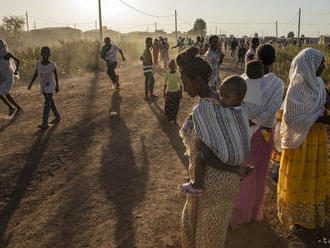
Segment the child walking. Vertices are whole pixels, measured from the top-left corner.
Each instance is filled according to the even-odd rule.
[[[38,126],[41,129],[46,129],[49,127],[48,122],[50,110],[51,110],[56,118],[50,124],[57,124],[61,119],[59,113],[58,113],[53,99],[53,95],[59,92],[59,87],[58,76],[55,63],[49,60],[50,55],[51,57],[51,52],[49,47],[42,47],[41,54],[42,60],[36,64],[36,69],[32,79],[28,87],[28,90],[30,90],[39,73],[40,77],[40,86],[41,92],[44,96],[45,100],[44,105],[42,121],[42,124]]]
[[[19,65],[20,65],[20,61],[8,51],[8,48],[6,43],[4,40],[0,40],[0,98],[8,107],[8,115],[11,116],[15,113],[14,117],[15,116],[17,116],[22,110],[22,109],[14,100],[11,96],[10,93],[10,89],[11,91],[14,81],[14,75],[18,75]],[[10,59],[13,59],[16,63],[16,68],[14,71]]]
[[[149,37],[147,38],[146,39],[146,48],[143,54],[140,58],[140,59],[143,63],[143,70],[145,78],[145,99],[146,101],[149,100],[149,96],[151,98],[156,97],[153,93],[154,84],[153,67],[153,60],[151,52],[152,44],[152,39],[153,38]]]
[[[201,101],[196,109],[195,107],[191,116],[198,138],[200,136],[200,142],[197,146],[197,151],[195,155],[195,165],[194,178],[191,178],[191,182],[180,185],[180,190],[185,193],[198,194],[202,194],[203,182],[205,171],[205,163],[215,168],[219,168],[215,166],[217,160],[219,160],[227,167],[227,171],[232,171],[244,177],[250,173],[253,167],[245,166],[240,166],[246,159],[249,155],[250,147],[249,124],[247,116],[243,110],[241,105],[246,91],[246,83],[241,77],[233,76],[224,80],[219,89],[219,100],[211,99],[206,99]],[[212,120],[213,125],[208,127],[205,123],[205,119]],[[205,158],[211,159],[207,162]]]
[[[183,85],[178,72],[177,73],[177,68],[176,64],[174,60],[171,60],[169,64],[169,69],[170,71],[166,73],[165,78],[164,90],[165,106],[165,114],[167,118],[168,121],[173,121],[175,124],[177,121],[177,116],[179,109],[180,102],[182,98],[182,89]]]

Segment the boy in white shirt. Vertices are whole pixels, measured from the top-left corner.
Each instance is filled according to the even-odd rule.
[[[42,60],[36,64],[36,69],[32,79],[27,89],[30,90],[39,73],[40,77],[40,85],[41,93],[44,95],[45,99],[43,114],[43,119],[42,124],[38,126],[40,129],[44,129],[48,128],[48,121],[50,110],[54,113],[55,119],[50,124],[57,124],[60,120],[60,116],[57,110],[53,99],[53,95],[59,92],[59,88],[58,77],[55,63],[48,60],[51,55],[50,48],[48,47],[42,47],[41,52]]]
[[[104,40],[105,45],[102,48],[101,54],[101,58],[107,62],[107,73],[112,81],[116,88],[117,89],[119,89],[119,77],[115,72],[118,63],[117,60],[117,53],[118,51],[121,55],[124,62],[126,60],[121,49],[117,46],[111,43],[111,39],[107,36]]]

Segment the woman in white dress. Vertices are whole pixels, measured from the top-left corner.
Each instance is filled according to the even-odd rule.
[[[9,52],[8,53],[8,49],[7,45],[4,40],[0,40],[0,99],[7,105],[9,109],[8,113],[9,117],[15,113],[15,117],[22,109],[14,100],[11,96],[10,93],[10,89],[11,91],[14,81],[14,75],[18,75],[19,64],[20,64],[19,60]],[[13,69],[14,67],[11,62],[10,58],[14,60],[16,64],[15,66],[15,70]]]

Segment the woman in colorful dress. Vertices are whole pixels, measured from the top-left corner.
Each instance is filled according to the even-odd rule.
[[[324,227],[330,216],[330,172],[328,164],[328,142],[326,124],[330,124],[330,118],[326,114],[326,103],[327,95],[323,81],[320,77],[324,69],[324,57],[321,52],[313,48],[308,48],[301,51],[294,59],[291,65],[290,72],[290,83],[284,103],[283,110],[283,116],[281,126],[281,139],[282,153],[280,165],[278,188],[278,197],[277,201],[279,218],[282,224],[287,225],[294,229],[299,226],[310,229]]]
[[[251,149],[249,157],[246,161],[244,165],[251,165],[256,167],[251,174],[240,183],[240,190],[234,208],[230,224],[232,228],[236,228],[241,224],[250,222],[254,220],[258,221],[262,220],[263,216],[264,197],[266,180],[273,147],[274,133],[274,129],[276,121],[276,114],[281,106],[283,95],[283,81],[270,71],[275,60],[275,50],[273,46],[267,44],[262,46],[258,50],[257,55],[259,59],[263,64],[264,68],[264,76],[259,79],[250,80],[246,74],[241,75],[247,81],[247,93],[244,100],[247,110],[253,135],[251,142]]]

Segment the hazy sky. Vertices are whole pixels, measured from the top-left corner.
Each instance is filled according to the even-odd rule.
[[[290,30],[297,34],[298,8],[302,7],[302,23],[301,34],[308,36],[316,36],[320,34],[330,34],[330,0],[316,0],[312,1],[302,0],[235,0],[141,0],[123,0],[129,4],[152,15],[165,16],[174,14],[174,10],[178,10],[178,29],[184,31],[191,28],[195,19],[201,17],[207,22],[208,32],[215,33],[216,29],[218,33],[234,34],[239,36],[252,34],[257,32],[266,36],[275,36],[276,29],[275,20],[279,21],[279,35],[286,35]],[[37,28],[53,26],[67,26],[74,27],[74,22],[79,29],[86,30],[95,28],[95,20],[98,20],[98,0],[4,0],[0,0],[2,2],[0,10],[0,17],[11,15],[24,15],[27,10],[31,29],[35,22]],[[103,16],[103,23],[110,28],[121,32],[154,30],[157,21],[157,28],[170,32],[174,30],[174,17],[164,18],[158,18],[147,16],[129,8],[117,0],[102,0]]]

